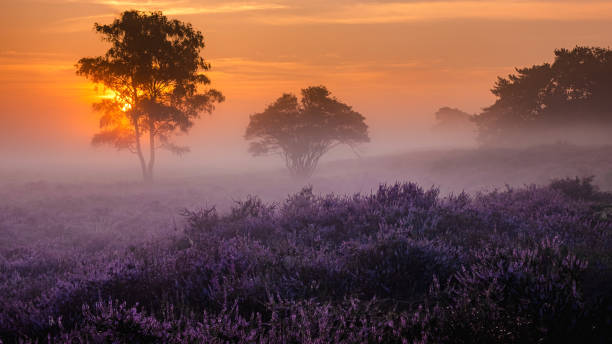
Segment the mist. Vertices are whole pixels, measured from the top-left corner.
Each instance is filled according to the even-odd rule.
[[[473,193],[500,188],[533,184],[543,185],[556,178],[594,176],[596,184],[604,190],[612,189],[612,143],[607,129],[593,126],[557,129],[513,138],[514,144],[505,143],[494,147],[482,147],[477,142],[475,128],[457,133],[439,132],[432,122],[404,129],[395,137],[372,131],[372,142],[359,147],[356,151],[347,147],[337,147],[322,158],[313,176],[305,180],[291,178],[279,156],[252,157],[249,153],[247,143],[240,138],[204,139],[196,137],[195,133],[183,138],[192,150],[180,157],[160,150],[155,173],[155,184],[143,186],[135,155],[110,148],[89,146],[89,142],[80,142],[82,148],[73,143],[70,148],[42,144],[34,151],[15,151],[3,153],[0,171],[2,188],[16,192],[4,198],[9,204],[20,197],[21,193],[37,193],[36,185],[41,185],[43,193],[64,188],[77,189],[82,197],[102,190],[111,205],[113,199],[131,190],[143,197],[142,201],[163,201],[165,197],[173,197],[173,202],[165,202],[169,213],[189,206],[216,205],[226,210],[235,201],[254,194],[268,201],[278,201],[310,184],[318,194],[334,193],[338,194],[373,193],[380,184],[400,182],[415,182],[425,187],[436,186],[445,194],[465,192]],[[193,190],[190,194],[177,198],[171,194],[181,190]],[[120,194],[107,191],[107,186]]]
[[[396,128],[376,128],[370,123],[368,113],[363,112],[370,127],[371,142],[361,145],[355,150],[345,146],[336,147],[322,158],[315,174],[309,180],[293,180],[286,170],[282,160],[278,155],[255,157],[248,153],[248,144],[243,137],[249,114],[242,115],[244,127],[223,128],[223,135],[214,133],[219,122],[214,116],[240,116],[226,113],[220,113],[198,119],[193,132],[178,137],[179,142],[190,147],[191,151],[180,156],[160,150],[154,188],[220,185],[226,190],[207,196],[207,201],[214,204],[217,199],[226,203],[230,199],[239,199],[251,194],[266,194],[266,198],[279,199],[307,185],[313,185],[318,192],[354,193],[374,191],[379,184],[403,181],[414,181],[426,186],[437,186],[446,192],[477,191],[510,185],[545,183],[559,177],[592,176],[603,189],[612,187],[609,152],[612,141],[607,127],[587,124],[545,129],[513,136],[511,141],[485,147],[478,143],[476,126],[470,122],[467,127],[438,129],[432,111],[414,120]],[[41,134],[26,140],[4,136],[0,172],[2,185],[14,187],[34,182],[62,185],[79,185],[84,188],[88,185],[127,183],[141,189],[141,178],[135,156],[126,151],[118,151],[110,147],[93,147],[88,137],[51,139]],[[260,186],[250,182],[253,178],[259,180]]]
[[[425,1],[253,2],[141,1],[81,1],[0,3],[1,50],[0,55],[0,343],[226,343],[428,343],[607,342],[612,336],[612,92],[612,52],[611,48],[612,6],[600,1],[522,2]]]

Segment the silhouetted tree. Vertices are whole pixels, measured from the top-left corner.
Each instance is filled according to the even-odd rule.
[[[475,125],[472,119],[472,115],[469,114],[456,108],[446,107],[441,107],[435,114],[436,122],[432,129],[434,135],[437,135],[439,140],[444,141],[455,146],[463,144],[475,144]]]
[[[569,126],[580,124],[612,125],[612,53],[611,49],[579,46],[571,50],[561,49],[555,51],[555,59],[552,64],[546,63],[528,68],[516,69],[516,73],[504,78],[499,77],[492,92],[497,98],[496,102],[474,118],[478,128],[480,141],[484,143],[495,143],[513,139],[514,135],[535,132],[543,128]]]
[[[333,148],[341,144],[346,144],[353,148],[358,144],[369,141],[368,131],[364,116],[357,112],[353,111],[351,107],[335,99],[324,86],[303,88],[301,92],[302,97],[300,101],[294,94],[284,94],[262,112],[252,115],[244,138],[252,141],[249,150],[253,155],[274,154],[280,154],[284,159],[286,166],[292,175],[296,177],[309,177],[314,171],[320,158]]]
[[[446,107],[442,107],[435,113],[436,123],[434,127],[435,130],[446,131],[451,131],[460,129],[462,130],[473,126],[471,119],[471,115],[461,110],[456,108]]]
[[[93,137],[92,144],[110,144],[119,149],[126,149],[138,155],[144,180],[152,182],[156,148],[164,148],[178,154],[186,153],[189,149],[172,143],[171,138],[177,131],[187,132],[201,112],[211,113],[214,109],[214,103],[224,101],[222,94],[215,89],[201,90],[202,86],[210,84],[210,80],[202,73],[211,67],[199,54],[204,45],[203,35],[189,24],[176,20],[170,20],[160,12],[147,13],[136,11],[126,11],[110,25],[95,24],[94,28],[111,46],[104,56],[81,58],[77,64],[77,73],[113,92],[113,97],[94,104],[94,109],[102,113],[100,120],[101,131]],[[148,162],[141,141],[142,136],[148,136]]]

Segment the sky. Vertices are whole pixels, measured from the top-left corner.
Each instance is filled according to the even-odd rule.
[[[227,99],[210,115],[202,116],[190,133],[178,140],[191,146],[192,151],[186,161],[206,161],[210,167],[235,166],[256,160],[248,155],[243,136],[250,114],[261,111],[283,93],[294,92],[311,85],[326,85],[336,97],[352,106],[366,117],[372,142],[362,149],[370,155],[426,146],[435,111],[442,106],[456,107],[474,114],[495,101],[490,91],[497,77],[513,72],[514,68],[552,61],[554,48],[571,48],[577,45],[610,46],[612,42],[612,1],[579,0],[519,1],[418,1],[323,1],[258,0],[254,1],[136,0],[2,0],[0,4],[0,162],[16,157],[38,160],[95,159],[102,157],[120,160],[133,158],[127,153],[117,153],[111,148],[92,148],[89,143],[97,128],[97,116],[90,107],[102,92],[85,79],[76,75],[74,65],[80,57],[103,55],[108,47],[93,30],[94,22],[109,23],[126,9],[161,10],[167,15],[190,23],[204,34],[206,45],[201,55],[211,63],[211,86],[223,92]]]

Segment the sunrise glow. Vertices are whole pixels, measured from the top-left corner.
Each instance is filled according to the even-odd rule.
[[[476,343],[609,343],[612,335],[612,0],[0,0],[0,343],[294,343],[315,344],[412,343],[435,344]]]
[[[126,9],[161,10],[169,15],[189,22],[205,34],[206,46],[201,55],[213,66],[207,74],[215,86],[227,95],[228,101],[218,108],[219,114],[197,129],[205,143],[197,145],[205,149],[226,137],[237,153],[244,149],[229,137],[239,137],[253,109],[260,108],[284,92],[294,92],[307,85],[325,84],[360,110],[378,114],[373,118],[372,135],[382,138],[375,143],[383,150],[403,139],[403,127],[426,126],[433,120],[432,114],[439,106],[450,105],[475,113],[494,100],[489,91],[497,76],[510,74],[516,66],[528,65],[550,59],[550,51],[559,47],[571,47],[579,44],[609,46],[612,42],[605,32],[612,30],[612,4],[601,1],[464,1],[370,2],[299,2],[273,1],[232,2],[160,1],[43,1],[39,6],[19,6],[9,1],[0,3],[2,32],[0,56],[0,95],[5,114],[15,107],[46,120],[50,103],[59,112],[62,123],[54,121],[36,129],[41,138],[51,133],[41,128],[74,129],[54,142],[65,145],[86,140],[96,128],[91,126],[90,104],[100,93],[74,74],[74,63],[82,56],[96,56],[108,46],[92,32],[93,22],[108,23],[121,11]],[[45,102],[45,107],[22,98],[26,92]],[[21,127],[25,119],[11,119],[9,125]]]

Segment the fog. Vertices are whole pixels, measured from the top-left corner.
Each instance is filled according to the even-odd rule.
[[[541,143],[536,145],[527,145],[519,140],[516,147],[484,148],[468,142],[431,141],[429,147],[415,145],[389,150],[363,147],[359,157],[350,149],[340,147],[324,157],[314,175],[306,180],[294,180],[286,171],[279,157],[254,158],[242,153],[232,158],[232,150],[224,149],[214,152],[198,148],[181,157],[165,154],[160,154],[154,185],[143,184],[135,156],[126,152],[117,152],[110,149],[84,149],[78,154],[53,154],[42,147],[38,156],[15,157],[4,153],[0,173],[0,226],[5,240],[17,240],[24,245],[43,244],[60,234],[61,242],[88,242],[92,240],[125,244],[150,240],[182,229],[184,218],[180,215],[183,209],[215,208],[226,213],[233,204],[251,194],[269,202],[279,202],[310,184],[316,194],[369,194],[376,191],[380,184],[413,181],[425,188],[436,187],[444,194],[473,193],[529,184],[545,185],[555,178],[595,176],[595,182],[602,190],[612,190],[612,146],[575,141]],[[436,133],[427,133],[432,138]]]
[[[312,176],[301,179],[291,175],[278,155],[252,156],[244,136],[249,112],[234,113],[231,125],[218,113],[202,117],[190,133],[178,137],[178,143],[190,146],[191,152],[179,156],[158,150],[153,183],[144,182],[136,155],[104,146],[95,147],[90,144],[90,131],[76,135],[62,135],[57,132],[24,126],[2,138],[0,149],[0,259],[0,267],[7,272],[1,282],[5,296],[0,303],[18,305],[0,313],[0,325],[6,336],[14,336],[15,327],[32,328],[31,324],[39,322],[39,313],[29,316],[24,305],[37,305],[40,300],[50,300],[43,310],[51,315],[65,297],[76,305],[66,306],[65,314],[74,314],[108,295],[135,294],[137,302],[164,298],[143,296],[140,289],[149,290],[148,281],[161,280],[161,293],[182,296],[183,286],[163,280],[168,276],[203,276],[199,263],[182,263],[182,257],[212,257],[212,265],[227,258],[227,252],[215,257],[213,249],[244,241],[260,247],[265,254],[277,250],[252,237],[271,226],[266,222],[255,235],[248,231],[266,216],[241,219],[235,227],[212,226],[212,231],[225,230],[212,243],[206,236],[193,240],[189,231],[196,228],[208,236],[207,217],[198,220],[199,213],[231,218],[237,209],[250,210],[247,200],[260,199],[265,205],[254,202],[259,212],[269,205],[281,217],[287,204],[301,204],[297,194],[309,187],[315,195],[340,197],[324,199],[313,212],[307,203],[303,207],[313,216],[326,212],[326,201],[358,200],[345,206],[351,211],[360,212],[364,204],[378,204],[352,195],[383,195],[391,189],[378,191],[381,185],[412,182],[426,190],[439,190],[438,207],[426,221],[449,225],[459,242],[473,243],[472,224],[480,225],[479,233],[497,233],[497,218],[522,230],[533,230],[522,237],[533,240],[543,233],[549,235],[560,228],[581,238],[607,233],[609,207],[567,197],[551,188],[530,188],[549,185],[554,179],[594,177],[593,182],[602,192],[612,190],[612,141],[607,127],[589,125],[540,129],[508,135],[496,144],[484,144],[479,141],[475,124],[467,120],[458,126],[437,124],[432,111],[403,117],[392,123],[380,121],[379,113],[366,107],[363,112],[371,141],[352,147],[340,145],[323,156]],[[379,231],[351,239],[347,250],[365,240],[387,240],[383,231],[397,227],[408,237],[419,230],[421,208],[412,206],[435,192],[412,195],[409,184],[402,184],[407,189],[387,200],[389,214],[396,215],[395,203],[405,202],[402,214],[395,224],[388,225],[384,216],[372,218]],[[342,225],[329,225],[327,217],[314,226],[307,221],[298,232],[313,234],[315,246],[329,230],[344,231],[342,221],[360,219],[357,215],[343,215],[331,220]],[[170,272],[134,273],[132,259],[141,259],[143,267],[162,265]],[[597,239],[592,241],[583,240],[588,246],[601,242],[593,255],[609,252],[609,241]],[[417,260],[415,276],[430,282],[430,276],[420,271],[430,266]],[[198,300],[214,282],[205,281],[194,286]],[[481,201],[494,200],[493,213],[478,213]],[[222,278],[229,281],[237,275],[231,260],[227,267],[219,265],[227,274]],[[387,258],[386,246],[373,246],[377,257]],[[519,249],[514,239],[505,239],[510,253]],[[406,275],[402,270],[396,276],[380,280],[403,280]],[[96,296],[79,296],[82,290],[93,290]],[[467,199],[470,208],[454,207]],[[278,261],[290,261],[281,250]],[[249,275],[247,284],[259,287],[253,278]],[[401,264],[413,261],[414,257],[398,259]],[[318,248],[306,246],[305,252],[317,252]],[[455,232],[455,221],[466,228]],[[473,197],[451,198],[463,192]],[[20,324],[12,320],[14,316],[24,317]],[[483,252],[496,252],[488,246],[483,246]],[[281,235],[278,248],[287,244]],[[247,232],[242,236],[234,235],[239,229]],[[288,270],[284,268],[280,278],[284,280]],[[384,112],[381,117],[392,117],[392,113]],[[186,300],[190,307],[198,301]],[[42,312],[44,320],[53,318]],[[339,257],[349,256],[341,250]],[[596,191],[589,196],[600,197]]]
[[[151,188],[157,188],[168,183],[202,185],[218,183],[221,179],[228,181],[228,193],[241,197],[260,189],[268,189],[265,194],[282,196],[305,185],[321,186],[321,192],[368,192],[381,183],[400,181],[418,181],[427,186],[436,185],[449,192],[474,191],[486,188],[527,183],[544,183],[553,178],[594,175],[603,187],[607,187],[609,182],[608,159],[605,153],[612,141],[609,127],[592,125],[539,129],[533,132],[514,135],[496,145],[483,145],[478,143],[476,127],[472,123],[463,128],[439,130],[432,115],[424,115],[409,124],[401,122],[395,127],[384,126],[380,129],[372,125],[365,113],[371,140],[352,149],[345,145],[335,148],[321,158],[318,168],[312,178],[305,180],[293,180],[286,171],[282,158],[276,155],[254,156],[248,153],[248,142],[243,139],[244,128],[217,128],[212,116],[201,118],[189,134],[179,136],[177,141],[190,147],[191,151],[179,156],[159,149],[155,172],[156,182]],[[93,147],[87,138],[53,139],[43,136],[30,139],[24,136],[19,140],[4,136],[0,152],[0,185],[17,185],[33,182],[68,184],[97,184],[128,183],[136,185],[141,183],[141,176],[136,156],[126,151],[119,151],[110,147]],[[472,182],[473,171],[456,168],[474,162],[478,164],[470,166],[482,177],[479,182]],[[272,181],[265,188],[251,183],[252,178]],[[507,166],[504,158],[511,156],[517,164]],[[586,155],[580,165],[571,159]],[[209,135],[218,129],[222,130],[224,135]],[[548,168],[546,177],[540,174],[543,168]],[[516,176],[525,172],[524,178]]]
[[[21,208],[25,212],[47,211],[49,206],[59,213],[70,213],[74,218],[66,219],[65,226],[86,226],[91,211],[121,209],[126,217],[132,210],[148,216],[134,215],[134,220],[157,218],[159,222],[151,225],[163,231],[169,229],[168,222],[178,220],[181,208],[215,207],[226,210],[236,201],[253,194],[267,201],[278,201],[310,184],[317,194],[331,194],[374,193],[380,184],[412,181],[425,188],[436,187],[444,194],[465,192],[472,193],[528,184],[544,185],[556,178],[594,176],[596,184],[604,190],[612,189],[612,148],[605,128],[586,127],[543,132],[539,135],[516,137],[513,145],[507,143],[498,147],[488,147],[477,144],[475,131],[453,133],[436,131],[431,122],[404,130],[405,137],[389,135],[386,139],[372,127],[372,142],[353,150],[341,145],[322,158],[313,176],[307,179],[291,178],[279,156],[254,157],[248,154],[246,143],[240,136],[198,146],[195,132],[190,135],[192,152],[179,156],[160,151],[157,162],[154,185],[144,185],[135,154],[110,148],[94,148],[86,144],[63,152],[57,147],[41,145],[35,152],[4,151],[1,157],[0,180],[3,207]],[[78,205],[59,209],[58,203],[79,200]]]
[[[605,342],[612,337],[612,52],[612,25],[612,2],[597,0],[443,0],[239,1],[157,0],[1,0],[0,9],[0,343],[216,343],[220,342],[303,343]]]

